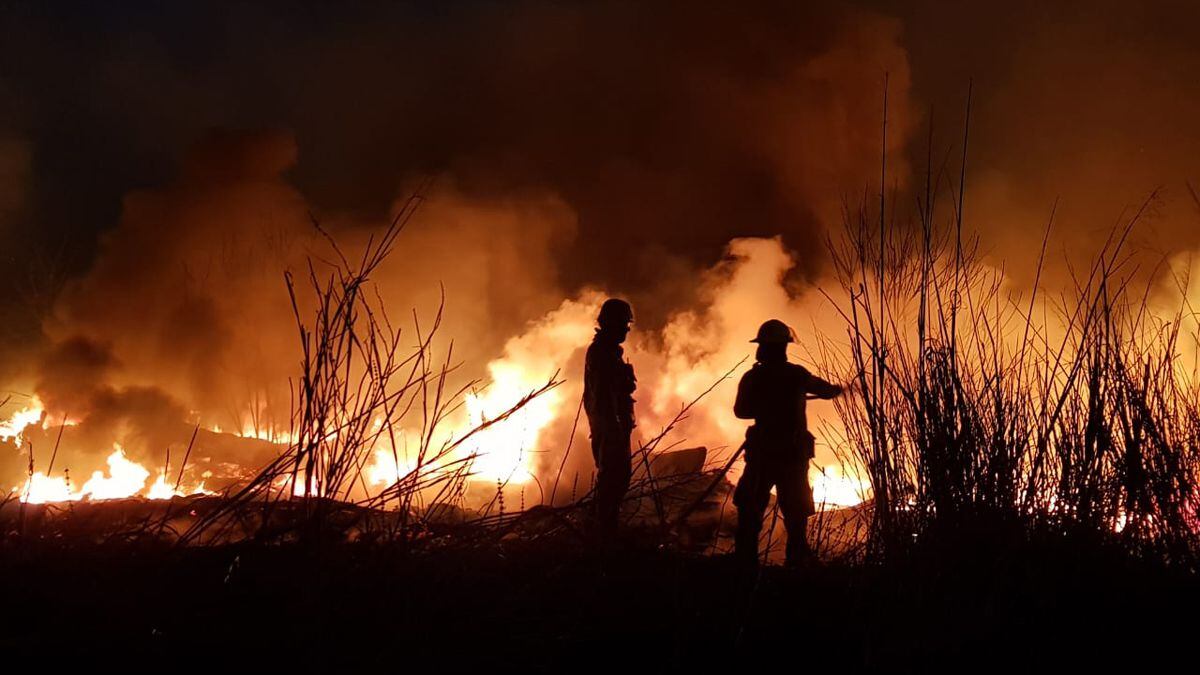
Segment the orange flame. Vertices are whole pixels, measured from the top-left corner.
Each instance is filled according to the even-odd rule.
[[[123,448],[114,443],[114,450],[107,458],[108,472],[96,470],[78,491],[74,490],[66,477],[51,477],[39,471],[28,478],[23,485],[15,488],[22,502],[35,504],[89,500],[93,501],[143,496],[149,499],[169,499],[173,497],[213,493],[205,488],[203,482],[187,490],[177,490],[168,484],[164,472],[160,472],[154,483],[147,488],[146,483],[150,473],[144,466],[127,458]]]

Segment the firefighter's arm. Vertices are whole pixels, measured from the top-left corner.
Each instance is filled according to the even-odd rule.
[[[831,399],[840,395],[844,390],[843,386],[831,383],[817,376],[808,373],[808,380],[806,388],[807,392],[815,398],[824,399]]]
[[[587,387],[594,397],[596,418],[607,423],[616,422],[616,407],[613,392],[613,379],[610,370],[593,349],[589,349],[586,359],[585,374],[587,381]]]
[[[604,360],[596,363],[594,368],[596,389],[599,393],[598,402],[603,401],[602,419],[608,420],[616,428],[632,427],[633,419],[626,419],[627,414],[622,400],[632,394],[636,387],[631,366],[615,356],[610,359],[606,354]]]
[[[621,377],[612,377],[607,390],[608,395],[609,411],[610,419],[616,424],[616,428],[633,427],[632,419],[626,419],[626,409],[622,402],[623,398],[627,397],[629,394],[619,390],[617,385],[621,382]]]
[[[737,418],[742,419],[755,419],[756,407],[753,395],[753,389],[750,383],[752,373],[748,373],[740,380],[734,406],[734,413]]]

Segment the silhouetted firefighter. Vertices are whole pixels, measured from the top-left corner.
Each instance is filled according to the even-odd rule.
[[[600,536],[610,536],[617,526],[620,506],[631,480],[631,436],[635,423],[633,409],[636,380],[632,366],[624,360],[622,344],[628,335],[633,318],[632,308],[625,300],[609,299],[602,305],[597,320],[598,325],[593,340],[586,353],[584,385],[584,404],[591,432],[592,450],[597,469],[595,492],[595,514]]]
[[[843,388],[812,375],[805,367],[787,361],[787,345],[795,340],[792,330],[781,321],[773,319],[762,323],[753,342],[757,343],[756,363],[740,380],[734,410],[738,418],[755,420],[746,433],[744,471],[735,489],[734,500],[738,516],[735,550],[738,558],[749,563],[757,561],[759,537],[772,486],[776,488],[778,505],[787,531],[786,557],[788,564],[794,565],[809,555],[806,528],[807,517],[815,512],[811,487],[808,481],[808,465],[814,454],[814,437],[807,429],[806,400],[809,396],[826,399],[838,396]]]

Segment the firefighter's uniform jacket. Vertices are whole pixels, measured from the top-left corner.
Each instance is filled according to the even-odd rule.
[[[612,528],[616,526],[620,505],[631,480],[631,436],[635,423],[633,411],[636,382],[632,366],[624,360],[622,346],[599,330],[586,353],[584,380],[584,406],[590,427],[592,451],[597,467],[595,498],[597,519],[603,528]]]

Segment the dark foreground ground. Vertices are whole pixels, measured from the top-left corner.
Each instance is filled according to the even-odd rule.
[[[924,553],[881,567],[855,568],[830,565],[795,571],[772,567],[747,575],[721,559],[681,555],[644,546],[628,546],[601,559],[573,542],[510,543],[506,548],[403,556],[374,547],[178,549],[95,545],[80,548],[10,540],[0,548],[0,650],[7,668],[29,663],[59,671],[83,665],[126,671],[217,670],[225,672],[597,672],[744,672],[751,666],[783,663],[785,672],[1105,671],[1128,666],[1142,673],[1155,664],[1184,660],[1173,672],[1190,672],[1196,651],[1200,587],[1193,576],[1133,563],[1098,546],[1059,541],[1013,545],[974,544]]]

